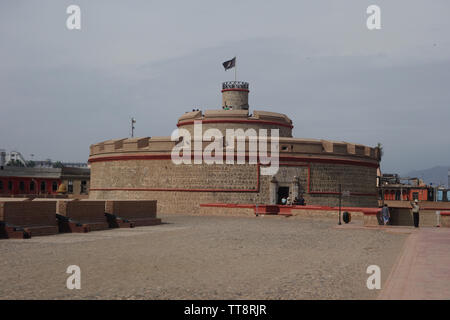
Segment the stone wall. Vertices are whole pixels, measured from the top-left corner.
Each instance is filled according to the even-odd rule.
[[[153,218],[156,218],[157,212],[157,201],[150,200],[148,201],[140,201],[126,200],[120,201],[116,200],[106,201],[105,212],[127,219]]]
[[[57,213],[72,219],[78,222],[86,223],[99,222],[106,222],[105,215],[105,201],[93,201],[85,200],[81,201],[65,200],[59,200],[57,203]]]
[[[308,175],[311,175],[311,185],[323,187],[321,192],[336,192],[335,181],[330,178],[330,172],[336,173],[340,172],[343,184],[353,193],[373,191],[373,195],[352,195],[342,199],[342,206],[372,207],[377,205],[375,185],[376,169],[355,166],[335,164],[333,169],[330,164],[317,164],[311,165],[311,174],[307,164],[302,164],[298,166],[281,166],[279,171],[275,177],[260,175],[257,165],[244,164],[238,165],[175,165],[169,160],[127,160],[117,161],[93,162],[91,168],[92,169],[90,199],[139,199],[158,200],[158,211],[164,213],[197,213],[200,204],[205,203],[271,204],[275,201],[273,194],[278,186],[289,186],[293,192],[303,193],[308,204],[332,206],[338,205],[338,194],[308,194]],[[361,173],[363,172],[372,178],[372,188],[367,188],[368,178]],[[297,182],[292,182],[295,177]],[[298,185],[296,190],[294,184]]]
[[[0,221],[4,221],[10,224],[18,226],[56,226],[55,214],[56,212],[56,206],[55,201],[2,201],[0,204]]]
[[[441,212],[441,227],[445,227],[450,228],[450,212]]]
[[[248,110],[249,106],[248,101],[249,91],[247,90],[235,90],[229,89],[231,90],[223,90],[222,93],[222,107],[233,107],[233,109],[243,109]]]

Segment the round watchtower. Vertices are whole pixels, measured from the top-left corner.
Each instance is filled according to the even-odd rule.
[[[222,87],[222,109],[243,110],[248,110],[249,108],[248,100],[249,86],[249,82],[235,81],[230,81],[226,82],[223,82]]]

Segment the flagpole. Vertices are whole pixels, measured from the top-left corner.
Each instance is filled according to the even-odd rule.
[[[237,58],[235,55],[235,83],[237,80]]]

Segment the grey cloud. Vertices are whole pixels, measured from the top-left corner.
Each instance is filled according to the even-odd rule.
[[[175,127],[177,118],[192,108],[212,109],[220,107],[220,83],[234,78],[233,71],[224,72],[220,62],[237,55],[238,78],[251,82],[250,104],[253,110],[272,110],[285,113],[293,119],[295,136],[341,140],[372,145],[381,142],[386,153],[381,168],[386,171],[405,171],[450,163],[450,141],[443,131],[450,118],[450,94],[448,89],[450,64],[449,21],[446,16],[450,5],[447,1],[376,1],[382,8],[383,29],[378,32],[369,32],[365,27],[365,8],[373,1],[278,1],[229,1],[233,11],[224,10],[222,1],[176,1],[172,3],[157,1],[81,1],[76,2],[82,9],[82,31],[77,33],[65,29],[65,9],[72,1],[5,1],[0,4],[0,140],[0,148],[18,149],[26,155],[33,153],[39,158],[83,161],[87,159],[89,145],[102,140],[127,136],[129,116],[137,117],[136,134],[142,136],[169,135]]]

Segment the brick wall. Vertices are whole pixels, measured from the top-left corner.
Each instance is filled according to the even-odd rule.
[[[55,218],[56,208],[55,201],[6,201],[4,202],[0,202],[0,220],[16,226],[56,226],[56,216]]]
[[[80,201],[62,200],[57,201],[57,212],[62,215],[66,216],[76,221],[84,223],[106,222],[105,215],[105,201],[92,201],[86,200]]]
[[[145,201],[141,200],[140,201],[126,200],[119,201],[117,200],[113,200],[109,201],[106,201],[106,207],[105,212],[118,216],[122,218],[129,219],[136,218],[134,219],[151,218],[156,218],[157,212],[157,202],[152,200]]]
[[[441,215],[440,220],[441,218],[441,226],[449,228],[450,226],[450,212],[442,212]]]

